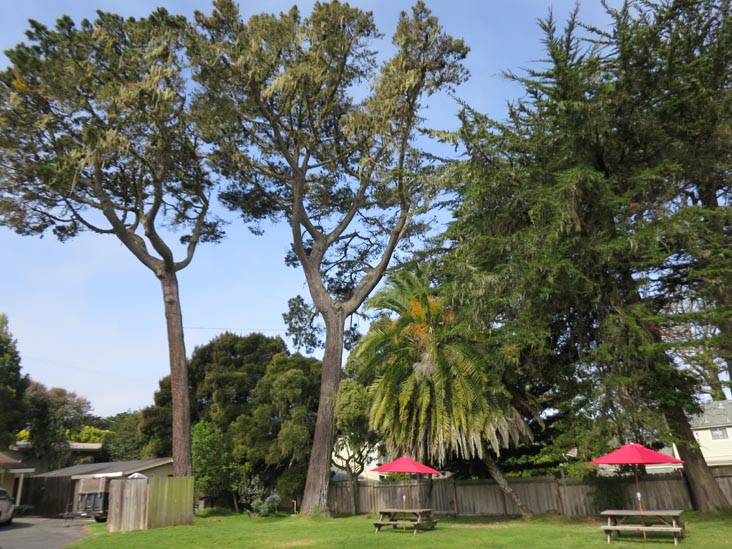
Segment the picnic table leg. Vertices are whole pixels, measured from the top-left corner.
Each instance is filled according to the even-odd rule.
[[[679,517],[678,522],[676,517],[673,517],[673,526],[681,528],[680,537],[685,537],[685,524]]]

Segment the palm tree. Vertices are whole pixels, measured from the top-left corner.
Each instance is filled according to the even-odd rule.
[[[484,460],[492,476],[504,493],[513,500],[523,516],[530,516],[531,512],[511,489],[486,447],[486,441],[496,453],[503,447],[531,435],[521,415],[511,403],[511,396],[495,372],[491,372],[472,341],[461,331],[453,310],[444,304],[431,282],[429,269],[420,265],[414,272],[400,271],[389,278],[385,287],[367,303],[367,307],[387,313],[373,325],[354,350],[354,357],[363,367],[373,372],[375,381],[370,387],[372,427],[381,433],[388,447],[411,455],[419,460],[433,459],[442,465],[450,452],[468,458],[478,457]]]

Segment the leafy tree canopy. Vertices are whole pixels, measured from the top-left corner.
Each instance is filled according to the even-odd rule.
[[[37,382],[31,382],[25,396],[25,403],[27,427],[33,455],[50,469],[60,468],[67,465],[70,456],[68,434],[81,432],[91,407],[87,399],[61,388],[54,388],[48,389],[43,385]]]
[[[275,355],[288,352],[286,345],[280,337],[268,337],[257,333],[241,336],[225,332],[208,343],[195,349],[189,362],[189,368],[191,383],[191,391],[194,398],[194,416],[211,421],[224,433],[230,424],[245,411],[247,404],[251,402],[254,389],[264,375],[267,366]]]
[[[252,393],[273,357],[280,353],[288,353],[284,341],[278,337],[268,337],[257,333],[244,336],[224,332],[206,344],[195,348],[188,363],[189,389],[191,396],[191,416],[194,423],[204,420],[214,423],[217,429],[225,433],[231,424],[247,409],[253,398]],[[172,400],[170,376],[160,379],[159,388],[154,395],[154,404],[142,410],[140,430],[148,445],[144,453],[153,457],[166,457],[171,455],[172,433],[171,428]]]
[[[127,411],[108,418],[108,425],[109,433],[105,435],[103,443],[103,451],[110,461],[125,461],[130,460],[143,459],[144,455],[143,450],[146,444],[140,428],[142,411]]]
[[[233,501],[235,507],[238,511],[239,492],[245,482],[249,468],[246,464],[240,464],[231,459],[231,440],[213,424],[205,421],[200,421],[194,425],[192,432],[192,444],[195,486],[197,492],[213,498],[225,498]]]
[[[277,354],[268,365],[264,374],[252,394],[252,402],[246,413],[237,418],[230,427],[228,432],[233,442],[233,455],[237,460],[251,463],[255,472],[264,481],[274,473],[307,462],[314,429],[319,395],[319,384],[321,368],[320,361],[298,355]]]

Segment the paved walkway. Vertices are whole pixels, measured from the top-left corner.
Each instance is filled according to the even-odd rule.
[[[69,520],[34,517],[16,517],[10,525],[0,525],[0,549],[61,549],[83,537],[89,535],[83,527],[94,520],[80,519]]]

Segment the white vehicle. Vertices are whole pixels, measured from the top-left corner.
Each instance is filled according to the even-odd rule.
[[[15,508],[15,503],[6,490],[0,487],[0,524],[10,524],[12,521]]]

